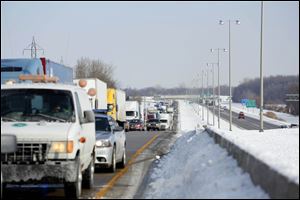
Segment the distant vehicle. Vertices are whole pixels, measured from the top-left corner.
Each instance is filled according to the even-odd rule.
[[[23,82],[19,78],[20,75],[46,75],[51,77],[54,76],[58,77],[60,83],[69,84],[73,84],[73,68],[60,64],[54,62],[50,60],[43,58],[37,59],[39,58],[29,59],[20,58],[18,59],[1,59],[1,84],[8,82],[13,82],[18,83]]]
[[[1,85],[1,136],[7,134],[13,135],[17,137],[17,149],[16,154],[6,154],[1,150],[1,169],[3,176],[3,182],[7,184],[12,183],[38,183],[42,182],[57,183],[63,183],[66,196],[71,199],[80,198],[82,186],[89,188],[93,187],[94,174],[95,136],[95,117],[88,99],[88,96],[84,90],[76,86],[63,84],[42,83],[22,84],[17,84]],[[14,173],[14,169],[17,172],[22,173]]]
[[[107,106],[108,112],[107,114],[112,117],[112,118],[118,122],[119,126],[125,128],[126,116],[126,103],[125,105],[126,99],[126,95],[124,91],[118,89],[112,88],[108,88],[107,91]]]
[[[123,128],[119,126],[117,122],[110,116],[99,114],[95,114],[96,136],[96,142],[95,167],[102,166],[109,168],[111,172],[115,172],[117,167],[124,168],[126,164],[126,137]]]
[[[151,119],[147,121],[147,131],[152,130],[160,130],[160,120],[158,119]]]
[[[288,128],[288,125],[280,125],[280,128]]]
[[[137,101],[126,101],[126,120],[140,119],[140,109],[139,102]]]
[[[74,83],[79,86],[79,82],[82,80],[86,85],[82,87],[89,94],[89,98],[91,105],[93,109],[99,109],[106,110],[107,108],[107,84],[104,82],[96,78],[85,78],[87,79],[76,79],[75,78]],[[94,95],[90,95],[91,89],[93,89],[95,90],[95,94]]]
[[[300,126],[297,124],[292,124],[291,123],[290,128],[296,128]]]
[[[245,115],[244,112],[240,112],[238,116],[238,119],[245,119]]]
[[[133,130],[144,131],[145,129],[144,122],[142,120],[134,119],[135,120],[130,120],[129,123],[129,130]]]
[[[174,108],[172,107],[168,107],[167,109],[167,113],[172,113],[170,114],[174,113]]]
[[[163,130],[169,130],[171,128],[172,120],[171,114],[165,113],[161,113],[160,116],[160,129]]]

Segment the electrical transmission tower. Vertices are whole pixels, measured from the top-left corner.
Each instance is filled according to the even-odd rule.
[[[44,53],[44,49],[38,45],[35,41],[34,35],[33,38],[32,43],[27,46],[23,51],[23,55],[24,55],[24,51],[30,50],[31,52],[31,58],[37,58],[37,51],[43,51],[43,55]]]

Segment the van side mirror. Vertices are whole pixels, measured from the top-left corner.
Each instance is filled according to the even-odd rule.
[[[84,111],[84,123],[94,123],[95,121],[95,116],[93,111]]]

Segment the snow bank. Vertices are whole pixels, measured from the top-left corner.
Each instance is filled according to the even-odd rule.
[[[186,198],[268,198],[268,195],[263,192],[260,188],[253,185],[248,174],[246,174],[237,166],[237,162],[231,157],[229,157],[226,151],[214,143],[213,139],[205,132],[202,129],[200,132],[192,131],[185,134],[179,138],[170,154],[162,159],[154,170],[150,178],[152,181],[145,193],[145,198],[177,198],[181,199]]]
[[[150,183],[144,194],[144,198],[268,198],[268,195],[258,187],[253,185],[248,174],[242,172],[233,158],[228,155],[226,151],[214,143],[213,139],[201,128],[202,123],[197,110],[198,108],[191,104],[187,104],[182,101],[179,102],[180,123],[181,131],[177,140],[170,153],[157,162],[157,167],[154,168],[150,178]]]

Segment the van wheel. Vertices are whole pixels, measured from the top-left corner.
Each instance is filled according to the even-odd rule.
[[[112,163],[110,168],[109,169],[110,172],[114,173],[116,170],[116,148],[114,145],[112,156]]]
[[[76,161],[76,181],[74,182],[65,182],[64,184],[65,196],[69,199],[78,199],[80,197],[82,189],[82,174],[80,164],[80,160],[79,156],[77,156]]]
[[[93,157],[92,155],[92,159],[90,164],[86,170],[85,171],[83,175],[83,183],[82,183],[84,188],[89,189],[93,188],[94,183],[94,179],[95,163],[94,165],[95,161],[94,155]]]

